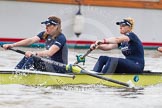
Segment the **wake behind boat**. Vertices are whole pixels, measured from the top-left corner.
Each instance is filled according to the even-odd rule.
[[[114,87],[123,87],[122,85],[110,82],[105,80],[90,76],[86,74],[75,74],[75,78],[73,73],[65,74],[49,72],[45,72],[29,70],[13,69],[1,69],[0,72],[0,84],[19,84],[35,86],[52,86],[73,85],[84,84],[88,85],[92,84],[97,85],[104,85]],[[125,82],[131,81],[135,86],[139,86],[141,87],[159,84],[160,83],[162,83],[162,72],[145,72],[142,74],[135,74],[137,75],[131,74],[99,74],[99,76],[104,76],[102,77],[114,79],[118,81]],[[90,71],[93,74],[97,74],[96,72]]]

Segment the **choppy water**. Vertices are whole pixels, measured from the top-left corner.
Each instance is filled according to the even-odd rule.
[[[84,85],[74,86],[50,87],[36,87],[20,85],[0,85],[0,108],[11,108],[9,107],[16,108],[93,108],[130,108],[161,108],[162,106],[162,84],[146,87],[142,90],[132,91],[128,91],[127,89],[123,88],[112,88],[100,85]],[[14,68],[14,67],[23,56],[23,55],[17,53],[12,51],[5,51],[1,49],[0,50],[0,68]],[[160,57],[157,56],[159,53],[153,50],[147,50],[145,51],[145,55],[146,65],[145,70],[154,70],[158,71],[162,70],[162,56]],[[118,50],[114,50],[112,51],[106,52],[98,51],[94,51],[86,58],[86,62],[84,67],[88,69],[92,69],[93,66],[96,61],[96,59],[90,57],[93,57],[98,58],[101,54],[118,57],[122,57],[122,56]],[[74,63],[76,59],[76,57],[75,59],[76,54],[83,54],[88,50],[72,50],[72,48],[69,52],[69,63]],[[23,48],[22,50],[26,51],[27,50],[38,50],[40,49]],[[156,55],[157,57],[154,56]]]

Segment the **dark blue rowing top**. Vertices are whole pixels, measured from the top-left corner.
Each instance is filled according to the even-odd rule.
[[[129,37],[130,41],[128,42],[123,42],[119,44],[118,43],[119,49],[120,47],[123,54],[126,58],[127,59],[128,59],[135,62],[137,65],[138,63],[140,67],[143,71],[145,63],[144,58],[144,51],[142,43],[138,37],[132,32],[128,32],[130,33],[124,34]]]
[[[54,39],[49,35],[47,35],[47,38],[45,40],[45,45],[47,50],[53,45],[55,45],[59,47],[61,49],[53,55],[52,54],[51,59],[56,61],[59,62],[66,64],[68,63],[68,49],[66,43],[66,39],[64,35],[65,34],[60,33],[60,35],[59,35],[55,38]],[[45,32],[43,31],[44,32],[40,32],[37,36],[42,40],[44,39],[43,36]]]

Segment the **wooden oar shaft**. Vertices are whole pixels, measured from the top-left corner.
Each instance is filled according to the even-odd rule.
[[[130,85],[126,83],[116,80],[112,79],[99,75],[89,72],[86,70],[81,70],[81,73],[87,74],[94,77],[108,81],[114,83],[128,87],[130,87]]]

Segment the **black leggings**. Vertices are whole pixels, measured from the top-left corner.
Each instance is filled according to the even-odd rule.
[[[28,57],[30,58],[24,57],[17,65],[15,68],[18,69],[34,69],[40,71],[57,72],[55,73],[64,73],[67,71],[65,69],[55,65],[45,62],[40,59],[33,57]]]
[[[100,56],[98,60],[93,69],[93,71],[105,73],[142,73],[143,71],[144,70],[140,68],[139,64],[137,64],[133,61],[126,59],[120,58],[116,58],[105,56]]]

